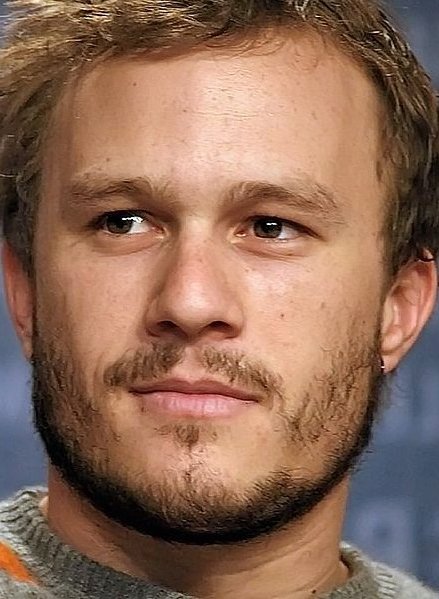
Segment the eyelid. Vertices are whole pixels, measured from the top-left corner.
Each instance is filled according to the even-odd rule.
[[[154,217],[150,212],[140,209],[117,209],[115,210],[109,210],[99,214],[88,223],[87,228],[94,230],[102,230],[106,218],[119,214],[136,217],[139,216],[150,221],[153,226]],[[262,219],[270,220],[270,219],[279,221],[286,226],[290,226],[299,232],[312,237],[318,237],[318,234],[313,231],[308,227],[294,220],[273,214],[267,213],[258,213],[247,218],[245,222],[247,227],[256,221]]]
[[[89,226],[94,229],[100,229],[104,223],[106,218],[119,214],[124,214],[122,215],[137,217],[139,216],[143,218],[152,217],[148,212],[143,210],[138,210],[120,209],[118,210],[111,210],[100,214],[95,217],[90,221]]]
[[[306,234],[310,236],[317,237],[317,234],[311,229],[305,225],[300,223],[295,220],[290,219],[273,214],[257,214],[249,217],[246,222],[249,224],[254,222],[260,219],[270,219],[277,220],[286,225],[288,225],[296,229],[301,232]]]

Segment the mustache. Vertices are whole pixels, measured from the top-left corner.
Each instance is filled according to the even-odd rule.
[[[167,342],[166,344],[154,344],[147,348],[140,348],[126,352],[121,358],[106,368],[103,375],[104,383],[107,387],[134,386],[140,382],[148,383],[156,381],[162,378],[176,366],[184,361],[185,355],[185,347]],[[236,352],[228,352],[211,347],[206,347],[197,354],[198,363],[207,373],[219,376],[231,385],[235,384],[268,397],[283,396],[283,382],[281,377],[272,372],[261,362],[247,358],[244,354]]]

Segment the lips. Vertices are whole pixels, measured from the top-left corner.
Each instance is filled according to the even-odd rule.
[[[154,392],[172,392],[191,395],[215,395],[227,397],[244,401],[258,401],[256,395],[249,393],[238,388],[213,381],[205,380],[194,382],[179,380],[169,380],[148,385],[139,385],[132,388],[131,391],[138,394],[144,394]]]
[[[175,416],[202,417],[226,417],[234,415],[245,409],[258,403],[258,396],[236,387],[223,384],[215,381],[205,380],[191,382],[182,380],[172,379],[145,385],[141,384],[131,387],[130,392],[136,396],[141,403],[143,408],[148,412],[153,411]]]

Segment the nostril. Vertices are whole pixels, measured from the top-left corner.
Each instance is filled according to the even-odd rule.
[[[177,324],[170,320],[165,320],[157,323],[156,328],[163,332],[171,332],[175,333],[181,330],[179,326]]]
[[[170,319],[158,321],[148,329],[153,336],[171,336],[176,339],[185,339],[199,337],[200,335],[209,334],[209,333],[226,337],[233,335],[233,326],[222,320],[217,320],[206,323],[181,323],[175,322]]]
[[[222,332],[224,332],[230,329],[230,325],[223,321],[212,321],[214,322],[210,323],[210,328],[217,331]]]
[[[172,337],[173,339],[178,340],[186,339],[187,335],[184,330],[171,320],[161,320],[163,321],[158,321],[148,327],[148,331],[153,337],[166,338]]]

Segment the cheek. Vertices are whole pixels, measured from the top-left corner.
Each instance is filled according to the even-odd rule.
[[[329,271],[323,265],[320,270],[298,266],[293,269],[267,273],[264,279],[265,288],[258,284],[252,296],[252,307],[250,313],[248,348],[258,348],[260,358],[268,368],[282,376],[287,394],[293,403],[299,400],[319,371],[322,375],[333,367],[334,357],[341,352],[346,353],[351,342],[356,341],[358,346],[368,348],[374,343],[379,322],[381,289],[376,273],[364,273],[360,278],[353,267],[349,270],[335,267]]]
[[[38,318],[43,327],[68,343],[73,353],[85,369],[98,361],[108,362],[119,358],[126,349],[138,345],[143,315],[143,306],[147,294],[142,292],[142,282],[135,276],[135,272],[109,264],[103,266],[98,259],[94,264],[92,259],[84,263],[71,259],[70,263],[75,267],[61,265],[45,269],[44,278],[38,284]]]
[[[278,342],[287,339],[294,343],[298,338],[305,344],[309,335],[316,335],[321,338],[337,336],[355,320],[361,328],[369,322],[375,325],[377,313],[380,307],[381,283],[375,272],[369,273],[364,271],[359,274],[358,268],[345,264],[337,268],[334,262],[332,267],[315,265],[289,264],[287,268],[279,265],[250,276],[245,284],[252,290],[248,295],[250,311],[261,324],[260,331],[267,333],[268,340],[273,338]]]

